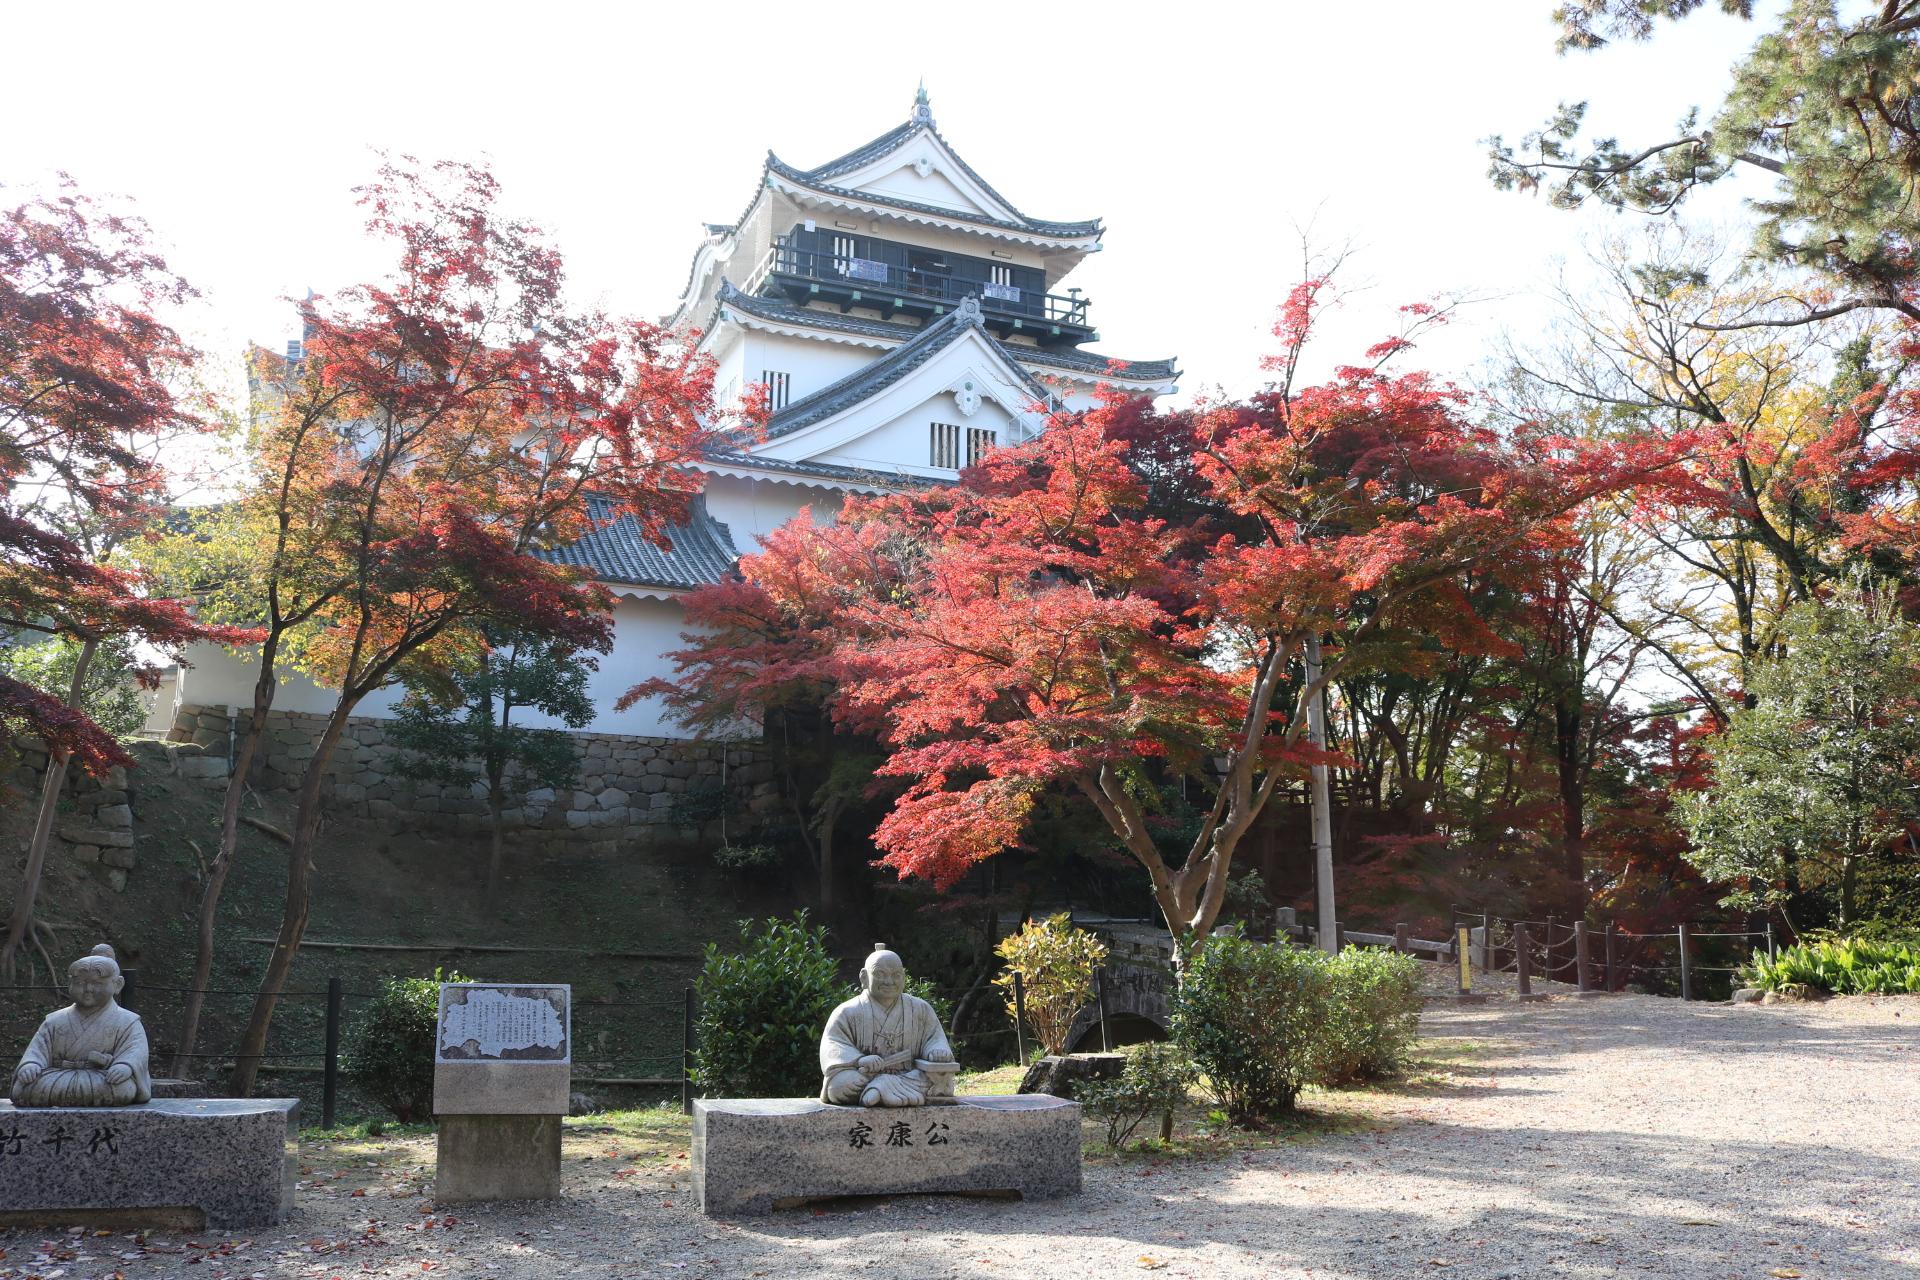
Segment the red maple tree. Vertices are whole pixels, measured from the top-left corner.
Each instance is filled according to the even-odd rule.
[[[0,744],[28,736],[45,744],[49,757],[25,868],[0,953],[0,975],[11,975],[18,947],[27,939],[57,803],[71,760],[97,775],[129,758],[81,709],[81,691],[101,640],[121,636],[174,655],[193,640],[245,638],[237,629],[199,626],[177,601],[155,598],[143,574],[105,562],[106,553],[154,521],[168,479],[153,445],[204,429],[207,423],[177,383],[198,355],[162,317],[193,294],[149,246],[145,223],[104,209],[68,181],[54,192],[0,212],[0,628],[12,635],[64,636],[79,648],[75,674],[64,698],[0,674]]]
[[[712,362],[651,324],[572,308],[564,297],[561,257],[535,227],[499,215],[495,180],[472,165],[388,164],[362,193],[370,234],[395,245],[399,261],[392,277],[306,302],[303,358],[279,371],[268,397],[271,448],[307,451],[304,462],[280,457],[262,471],[279,485],[260,499],[271,525],[300,532],[267,568],[270,587],[299,597],[299,617],[286,623],[303,666],[338,694],[297,790],[283,921],[237,1059],[233,1087],[250,1089],[277,1002],[306,927],[324,778],[341,735],[360,700],[413,668],[460,660],[491,625],[602,652],[611,644],[610,600],[603,587],[539,554],[589,531],[588,494],[656,539],[685,512],[695,488],[686,469],[713,435],[752,427],[758,404],[737,413],[714,403]]]
[[[799,520],[742,564],[745,585],[725,588],[764,639],[730,656],[708,639],[682,655],[684,698],[721,685],[752,701],[789,676],[828,681],[843,722],[877,733],[889,754],[881,770],[907,784],[875,836],[889,868],[948,887],[978,862],[1019,844],[1042,792],[1062,787],[1090,801],[1148,877],[1170,931],[1183,947],[1207,935],[1222,909],[1234,852],[1278,786],[1324,756],[1305,740],[1308,702],[1326,683],[1401,651],[1410,632],[1463,644],[1487,639],[1460,584],[1469,569],[1492,574],[1570,540],[1569,517],[1596,496],[1616,492],[1666,467],[1685,442],[1595,446],[1540,431],[1479,426],[1458,391],[1423,374],[1389,371],[1433,313],[1410,307],[1408,328],[1316,387],[1295,385],[1325,281],[1302,284],[1282,310],[1272,385],[1249,400],[1161,416],[1113,392],[1085,414],[1056,414],[1033,442],[991,453],[953,488],[848,501],[835,525],[815,530]],[[1192,844],[1170,856],[1153,839],[1154,780],[1174,772],[1211,789],[1211,802]],[[1306,679],[1303,653],[1314,636],[1327,648],[1318,679]],[[763,625],[783,614],[802,623],[798,634]]]

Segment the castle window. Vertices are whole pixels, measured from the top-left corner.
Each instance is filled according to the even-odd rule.
[[[975,428],[967,429],[967,466],[977,466],[986,452],[997,446],[997,432],[990,428]]]
[[[835,267],[843,274],[847,272],[851,261],[859,256],[857,240],[851,236],[836,234],[832,236],[832,253]]]
[[[790,399],[790,373],[769,370],[763,371],[761,380],[768,388],[769,396],[768,409],[776,412],[786,407]]]
[[[956,424],[934,422],[930,426],[930,466],[953,470],[960,469],[961,428]]]

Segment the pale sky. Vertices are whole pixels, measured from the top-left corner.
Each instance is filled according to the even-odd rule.
[[[325,6],[22,4],[9,14],[8,91],[16,124],[0,147],[0,183],[16,187],[67,169],[89,192],[131,195],[179,270],[208,296],[195,330],[234,354],[247,338],[279,347],[293,330],[285,296],[339,287],[384,265],[363,237],[350,188],[372,174],[376,149],[492,162],[508,211],[546,225],[565,253],[577,297],[654,318],[671,309],[706,221],[732,222],[749,202],[765,150],[812,167],[901,123],[923,76],[940,130],[973,167],[1030,216],[1106,220],[1105,249],[1068,278],[1091,296],[1102,352],[1127,358],[1180,357],[1183,394],[1218,384],[1237,394],[1258,385],[1274,309],[1300,273],[1299,226],[1324,245],[1352,244],[1345,283],[1368,286],[1345,305],[1319,354],[1326,365],[1347,361],[1389,325],[1397,304],[1461,290],[1489,298],[1420,350],[1419,364],[1464,377],[1508,330],[1524,337],[1542,324],[1556,263],[1639,215],[1556,212],[1541,199],[1495,192],[1484,178],[1486,134],[1520,137],[1562,100],[1593,98],[1590,128],[1631,141],[1662,139],[1689,105],[1711,110],[1759,29],[1706,11],[1661,31],[1653,43],[1557,58],[1547,0],[1127,4],[950,3],[915,6],[440,4],[336,2]],[[1738,202],[1716,191],[1711,215],[1738,222]]]

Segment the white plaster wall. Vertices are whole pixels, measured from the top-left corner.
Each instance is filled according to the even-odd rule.
[[[861,183],[857,189],[911,201],[978,215],[986,212],[936,168],[923,177],[913,167],[910,159],[903,159],[899,167]]]
[[[645,700],[624,711],[615,711],[615,703],[632,687],[654,676],[671,678],[675,673],[667,653],[685,647],[681,634],[687,627],[680,605],[674,601],[624,596],[617,599],[613,612],[615,628],[612,652],[598,656],[599,668],[588,676],[588,693],[598,712],[595,719],[586,729],[592,732],[684,738],[689,734],[665,718],[656,700]],[[548,718],[535,716],[526,722],[543,727],[564,727]]]
[[[854,372],[886,353],[882,349],[854,346],[817,339],[799,338],[748,330],[738,345],[741,355],[740,374],[742,384],[759,380],[769,369],[790,374],[789,404],[809,395]]]
[[[1012,441],[1011,417],[990,400],[984,402],[971,418],[960,415],[952,396],[943,392],[929,401],[819,456],[821,461],[891,470],[902,469],[930,475],[951,476],[958,473],[930,468],[930,423],[937,421],[961,425],[963,450],[967,428],[990,428],[998,433],[998,444],[1004,445]]]
[[[803,510],[811,509],[816,523],[830,523],[839,509],[839,492],[805,486],[725,476],[709,477],[706,493],[708,512],[718,521],[726,525],[736,548],[744,554],[751,554],[766,535],[786,523]]]
[[[685,732],[663,721],[659,706],[645,702],[621,713],[613,706],[628,689],[653,676],[671,677],[674,669],[665,654],[684,646],[680,636],[686,625],[678,602],[621,596],[613,611],[615,629],[613,651],[598,657],[599,669],[589,674],[588,691],[599,713],[587,731],[648,736],[685,737]],[[250,650],[239,656],[217,646],[196,644],[186,654],[193,665],[182,678],[180,701],[205,706],[251,708],[258,651]],[[282,678],[273,704],[276,711],[327,714],[336,706],[336,694],[296,672]],[[355,709],[355,714],[375,718],[390,718],[405,689],[394,685],[369,695]],[[525,723],[560,728],[552,719],[525,712]]]

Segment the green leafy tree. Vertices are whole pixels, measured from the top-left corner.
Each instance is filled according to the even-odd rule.
[[[1002,940],[995,951],[1005,962],[1005,970],[993,980],[1004,989],[1008,1014],[1019,1017],[1013,989],[1015,975],[1020,979],[1026,1018],[1048,1055],[1065,1054],[1072,1025],[1093,996],[1095,975],[1108,956],[1108,947],[1090,932],[1073,927],[1068,913],[1060,913],[1040,921],[1028,921],[1021,931]]]
[[[707,1095],[726,1097],[782,1097],[811,1095],[819,1090],[818,1052],[821,1033],[834,1007],[849,995],[827,946],[825,926],[809,927],[804,910],[789,920],[741,921],[741,951],[729,955],[710,942],[695,987],[700,1002],[693,1077]]]
[[[1579,139],[1588,104],[1562,103],[1548,122],[1514,146],[1492,137],[1489,176],[1501,189],[1550,189],[1554,204],[1574,208],[1590,200],[1651,213],[1670,211],[1694,190],[1744,168],[1774,175],[1774,192],[1754,205],[1761,218],[1754,245],[1759,256],[1811,269],[1825,286],[1802,297],[1783,295],[1781,308],[1761,323],[1803,323],[1854,310],[1883,308],[1920,318],[1911,287],[1916,276],[1911,247],[1920,242],[1920,205],[1913,192],[1914,160],[1920,152],[1920,118],[1914,111],[1915,84],[1920,84],[1920,0],[1842,7],[1837,0],[1792,0],[1733,73],[1733,87],[1708,122],[1689,109],[1670,136],[1645,143]],[[1557,9],[1561,51],[1595,49],[1617,39],[1649,39],[1659,21],[1679,19],[1704,6],[1706,0],[1567,0]],[[1721,11],[1750,21],[1754,16],[1753,0],[1717,0]]]
[[[485,890],[491,900],[499,891],[503,858],[505,809],[521,805],[533,789],[570,787],[578,775],[578,747],[567,731],[515,721],[531,713],[556,719],[573,730],[591,724],[596,711],[586,689],[588,672],[597,668],[597,659],[563,643],[531,636],[496,633],[486,638],[470,667],[405,676],[408,691],[397,708],[389,739],[401,750],[400,769],[406,776],[452,784],[485,784],[490,837]]]
[[[1876,881],[1897,860],[1912,857],[1910,826],[1920,799],[1912,762],[1920,755],[1920,631],[1904,619],[1889,586],[1863,575],[1852,578],[1826,602],[1795,605],[1784,618],[1776,657],[1754,665],[1750,706],[1735,711],[1725,732],[1709,747],[1714,776],[1710,790],[1683,795],[1675,807],[1695,846],[1688,857],[1706,878],[1731,886],[1726,904],[1748,909],[1789,904],[1802,892],[1826,898],[1843,929],[1857,919],[1863,878]]]
[[[146,710],[137,688],[148,671],[135,659],[130,642],[123,636],[106,636],[95,641],[80,684],[79,711],[110,736],[120,738],[135,734],[145,722]],[[61,635],[38,643],[0,648],[0,673],[55,698],[68,697],[80,666],[84,642]]]
[[[364,1095],[390,1110],[401,1123],[426,1120],[432,1113],[433,1078],[440,984],[473,981],[457,972],[436,970],[431,978],[389,977],[351,1028],[344,1064],[345,1074]]]

